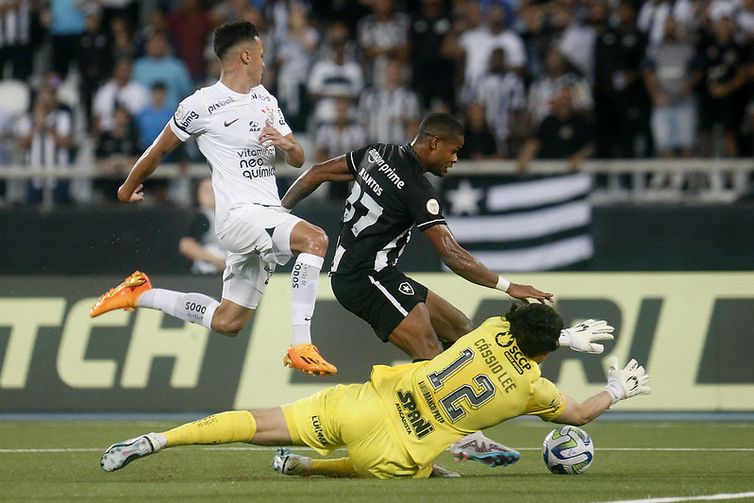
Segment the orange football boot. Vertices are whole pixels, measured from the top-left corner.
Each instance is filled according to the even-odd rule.
[[[308,343],[289,347],[283,361],[284,365],[300,371],[314,375],[325,376],[333,375],[337,373],[337,368],[326,361],[320,354],[315,345]]]
[[[104,313],[117,309],[132,310],[137,306],[137,302],[142,293],[153,288],[149,278],[146,274],[139,271],[135,271],[116,287],[111,289],[100,297],[90,310],[90,317],[94,318]]]

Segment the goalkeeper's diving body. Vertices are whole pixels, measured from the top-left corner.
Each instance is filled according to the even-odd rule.
[[[311,459],[291,454],[295,459],[282,459],[279,453],[275,461],[296,464],[295,472],[278,465],[277,470],[289,474],[319,474],[381,478],[424,478],[431,474],[433,460],[453,443],[469,434],[521,415],[535,415],[546,421],[576,425],[589,423],[620,400],[650,392],[646,371],[633,360],[623,369],[617,368],[617,361],[612,361],[608,368],[607,384],[602,391],[580,403],[561,392],[553,383],[541,376],[539,366],[558,346],[564,321],[552,307],[541,304],[513,305],[507,315],[490,318],[476,329],[463,336],[450,348],[431,360],[393,367],[375,365],[368,383],[332,386],[311,396],[280,407],[254,411],[232,411],[215,414],[161,433],[150,433],[111,445],[99,462],[104,471],[118,470],[134,460],[174,446],[242,442],[260,445],[290,445],[309,446],[323,456],[344,445],[350,456],[336,460]]]

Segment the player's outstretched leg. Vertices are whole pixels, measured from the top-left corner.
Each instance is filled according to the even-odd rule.
[[[496,442],[488,438],[481,432],[475,432],[459,440],[451,445],[450,449],[456,461],[462,461],[471,460],[480,462],[491,467],[506,466],[517,462],[520,458],[519,452],[504,445]]]
[[[135,271],[122,282],[99,297],[97,301],[91,309],[90,314],[92,318],[113,310],[120,309],[131,310],[137,307],[137,303],[139,298],[144,292],[153,289],[149,278],[146,274],[139,271]]]
[[[113,444],[105,452],[101,458],[100,465],[104,471],[111,472],[122,468],[134,460],[159,452],[165,445],[165,436],[155,433],[148,433],[148,434],[137,437]]]

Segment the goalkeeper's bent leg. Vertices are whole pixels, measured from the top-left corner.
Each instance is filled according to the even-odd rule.
[[[257,430],[257,421],[250,411],[229,411],[208,416],[193,422],[182,425],[162,433],[166,439],[166,447],[171,447],[183,445],[212,444],[221,444],[237,442],[252,442]]]

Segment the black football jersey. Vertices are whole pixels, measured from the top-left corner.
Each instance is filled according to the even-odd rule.
[[[425,178],[416,153],[409,145],[373,144],[346,154],[347,166],[356,179],[346,203],[340,233],[330,273],[347,273],[372,270],[379,271],[388,266],[394,266],[411,237],[411,229],[415,225],[422,231],[434,225],[446,223],[439,201],[429,181]]]

